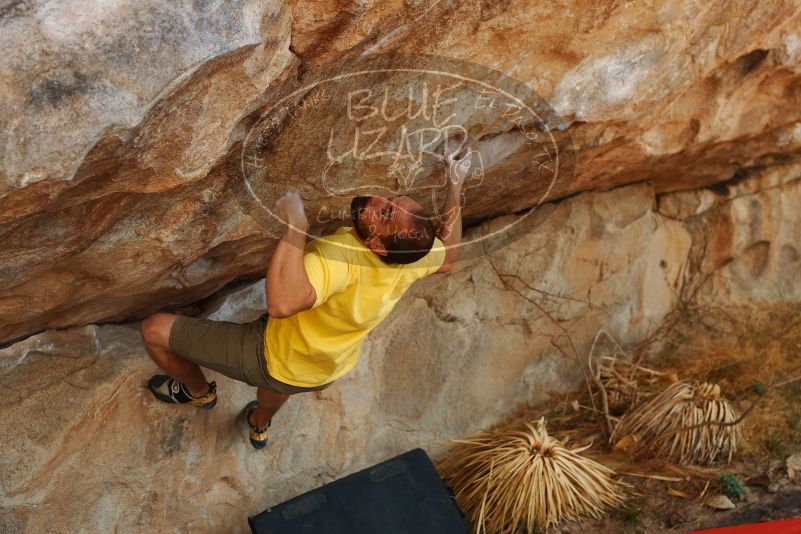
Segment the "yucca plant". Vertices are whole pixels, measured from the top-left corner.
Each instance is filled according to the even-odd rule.
[[[683,464],[707,464],[723,457],[730,462],[740,436],[739,424],[733,424],[737,419],[735,412],[726,399],[722,397],[719,386],[712,384],[687,381],[679,381],[626,413],[615,428],[611,438],[612,444],[630,435],[635,437],[634,441],[657,457]]]
[[[521,529],[531,532],[554,525],[563,520],[576,519],[582,516],[600,517],[605,510],[620,506],[624,501],[621,485],[614,479],[615,473],[610,469],[579,454],[588,447],[571,450],[547,434],[543,418],[536,422],[528,422],[518,430],[482,432],[463,440],[453,440],[458,444],[438,466],[443,479],[453,490],[457,501],[463,510],[473,521],[474,531],[502,534],[517,532]]]
[[[611,416],[618,416],[622,415],[662,382],[677,382],[678,378],[675,373],[659,371],[645,367],[636,362],[631,361],[630,357],[610,334],[604,330],[599,330],[593,342],[589,356],[589,365],[606,394],[606,408]]]

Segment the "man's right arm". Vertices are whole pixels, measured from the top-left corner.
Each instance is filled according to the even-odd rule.
[[[308,225],[299,195],[291,191],[277,201],[275,209],[281,219],[287,223],[284,234],[276,247],[268,267],[266,277],[266,290],[268,314],[275,318],[287,317],[298,312],[312,307],[316,300],[316,293],[304,269],[304,252],[306,233]]]

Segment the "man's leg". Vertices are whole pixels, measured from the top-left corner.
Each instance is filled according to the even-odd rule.
[[[257,388],[257,397],[258,407],[254,409],[251,415],[250,423],[257,427],[261,428],[266,427],[274,415],[286,401],[290,395],[275,392],[262,388]]]
[[[141,321],[140,332],[147,351],[153,361],[171,377],[185,384],[192,396],[201,396],[209,391],[209,386],[199,366],[182,358],[170,351],[169,343],[170,331],[177,315],[166,313],[157,313]]]

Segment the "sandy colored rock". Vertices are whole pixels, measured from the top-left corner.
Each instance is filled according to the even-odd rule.
[[[755,172],[748,178],[700,191],[683,192],[661,197],[658,210],[670,217],[678,217],[690,223],[694,251],[690,254],[700,257],[699,272],[716,273],[708,281],[712,302],[719,299],[744,305],[757,301],[766,303],[795,302],[801,299],[801,222],[796,206],[801,200],[801,167],[796,163],[787,163]]]
[[[728,497],[724,495],[719,494],[711,497],[706,501],[706,505],[714,509],[719,510],[730,510],[736,508],[736,505]]]
[[[230,0],[212,3],[26,1],[0,3],[0,283],[0,386],[8,398],[0,406],[0,532],[247,532],[246,515],[416,446],[438,455],[447,441],[485,428],[520,402],[535,404],[579,386],[589,344],[602,327],[626,346],[644,340],[698,283],[700,301],[714,306],[801,301],[801,93],[801,4],[776,0],[746,3],[664,1],[632,3],[431,2],[293,2]],[[155,369],[140,343],[137,320],[159,309],[191,309],[218,320],[247,321],[264,312],[263,276],[278,234],[241,203],[238,165],[260,119],[276,97],[313,79],[319,69],[391,52],[440,55],[498,70],[530,87],[558,112],[557,130],[575,146],[575,176],[534,213],[531,232],[485,255],[475,255],[449,273],[418,282],[366,341],[358,366],[337,384],[325,391],[293,397],[276,417],[268,450],[252,451],[237,415],[254,391],[216,374],[221,400],[211,413],[157,404],[143,386]],[[463,209],[467,239],[512,225],[539,195],[519,128],[506,128],[499,112],[463,114],[491,166]],[[307,211],[318,216],[327,204],[302,172],[315,124],[335,124],[340,115],[322,109],[309,126],[273,132],[297,157],[271,159],[274,192],[305,187]],[[359,175],[357,184],[387,185],[384,167]],[[343,221],[314,222],[313,231],[331,229]]]
[[[90,530],[213,532],[247,532],[246,516],[339,477],[420,445],[437,458],[447,441],[486,428],[518,403],[537,403],[580,386],[583,375],[563,337],[567,329],[583,361],[596,332],[602,327],[625,344],[636,343],[653,331],[675,303],[675,294],[654,288],[681,286],[698,260],[688,238],[707,222],[697,218],[671,219],[654,210],[657,198],[652,187],[643,185],[577,196],[541,212],[535,231],[492,255],[459,265],[447,275],[435,275],[415,284],[384,322],[368,335],[358,365],[337,384],[321,392],[293,397],[276,417],[268,449],[252,451],[237,413],[253,395],[253,389],[211,372],[221,394],[217,408],[209,412],[157,404],[143,386],[155,369],[141,345],[136,324],[96,325],[44,332],[0,350],[0,385],[9,397],[0,410],[6,431],[0,435],[3,508],[0,517],[6,531],[41,532],[58,520],[59,532]],[[264,311],[264,281],[221,292],[205,303],[203,315],[219,320],[247,321]],[[752,197],[767,209],[783,199],[770,188],[754,184]],[[709,239],[748,232],[749,225],[729,219],[736,227],[713,226],[706,234]],[[466,238],[506,222],[504,217],[467,231]],[[725,212],[742,197],[733,197],[714,208]],[[724,303],[733,294],[723,291],[716,296]]]
[[[801,453],[796,453],[787,458],[786,463],[787,474],[791,481],[796,482],[801,482]]]
[[[276,236],[260,226],[232,198],[233,180],[225,168],[268,101],[282,89],[302,83],[326,63],[382,53],[437,54],[491,67],[529,85],[560,113],[576,146],[576,174],[569,191],[607,188],[650,180],[658,192],[692,188],[734,178],[755,168],[777,164],[801,147],[799,80],[801,5],[773,0],[750,4],[667,2],[533,5],[522,0],[502,3],[361,3],[228,1],[209,4],[122,1],[106,5],[41,0],[0,6],[1,81],[5,89],[0,103],[0,240],[0,344],[46,329],[143,316],[159,309],[185,305],[207,296],[233,281],[262,275]],[[464,208],[465,220],[478,221],[526,208],[527,167],[514,147],[516,132],[498,131],[489,117],[480,136],[503,156],[478,197]],[[276,191],[302,184],[290,167],[280,169]],[[306,199],[312,212],[322,209],[319,197]]]

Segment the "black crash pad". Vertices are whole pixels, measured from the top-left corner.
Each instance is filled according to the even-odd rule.
[[[425,451],[418,448],[310,491],[264,511],[248,519],[252,532],[258,534],[467,534],[463,516],[446,485],[442,481]]]

